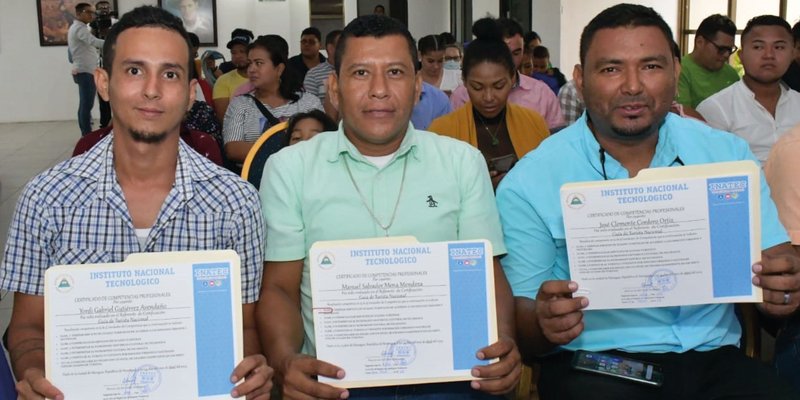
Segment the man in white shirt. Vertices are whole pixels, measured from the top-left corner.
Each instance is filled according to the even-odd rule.
[[[753,152],[762,163],[767,159],[771,148],[779,138],[792,127],[800,123],[800,93],[789,89],[780,81],[793,59],[794,40],[789,23],[778,16],[764,15],[750,19],[742,35],[742,47],[740,56],[745,72],[743,79],[701,102],[697,110],[712,127],[731,132],[745,139]]]
[[[89,24],[95,19],[95,7],[88,3],[78,3],[75,8],[76,19],[72,23],[68,32],[68,46],[73,66],[72,72],[74,82],[79,86],[79,96],[78,121],[82,136],[88,134],[91,130],[91,114],[97,90],[95,84],[93,74],[98,65],[99,57],[98,49],[103,47],[104,41],[92,35]]]

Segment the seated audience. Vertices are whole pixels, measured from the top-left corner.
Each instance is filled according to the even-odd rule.
[[[301,90],[301,84],[286,66],[288,51],[288,43],[279,35],[265,35],[258,38],[248,48],[249,65],[247,72],[254,89],[249,93],[233,98],[225,116],[223,125],[224,151],[229,160],[239,163],[243,161],[253,144],[263,132],[271,126],[299,112],[305,112],[315,109],[322,109],[319,99]]]
[[[289,118],[286,130],[288,133],[288,145],[292,145],[310,139],[317,134],[321,132],[332,131],[336,131],[338,127],[336,123],[331,119],[322,111],[316,109],[311,111],[296,114]]]
[[[734,43],[736,27],[733,21],[728,17],[718,14],[714,14],[704,19],[699,25],[696,33],[692,52],[682,59],[677,101],[681,104],[696,108],[702,101],[739,80],[739,76],[736,71],[728,62],[731,55],[736,52],[737,48]]]
[[[559,91],[558,96],[566,124],[569,125],[573,123],[582,115],[585,108],[585,105],[575,85],[575,81],[570,79]]]
[[[514,64],[515,76],[512,89],[509,95],[509,102],[522,106],[537,112],[546,120],[549,129],[559,128],[565,124],[558,100],[553,92],[543,83],[531,77],[520,74],[516,72],[519,68],[523,57],[523,31],[520,25],[515,21],[503,18],[496,21],[500,24],[503,34],[503,39],[512,55]],[[463,83],[451,93],[450,100],[453,109],[457,109],[469,100],[467,89]]]
[[[768,15],[754,17],[747,24],[741,36],[741,59],[746,73],[741,80],[706,99],[696,109],[712,127],[734,133],[747,141],[751,150],[762,163],[767,159],[771,148],[778,138],[800,122],[800,94],[782,84],[781,79],[793,61],[794,40],[790,25],[780,17]]]
[[[461,75],[458,70],[446,69],[443,68],[445,53],[445,45],[438,35],[429,35],[421,38],[418,42],[419,59],[421,64],[420,74],[422,77],[423,81],[447,93],[449,93],[461,84]]]
[[[461,65],[463,54],[461,46],[455,43],[445,45],[444,63],[443,65],[445,70],[457,70],[460,75]]]
[[[470,101],[451,114],[436,119],[429,127],[430,131],[462,140],[478,148],[487,160],[495,187],[514,162],[539,145],[549,134],[546,123],[540,114],[523,107],[509,103],[508,98],[516,77],[516,70],[508,47],[503,45],[502,33],[493,19],[486,18],[478,21],[473,25],[473,33],[477,39],[472,41],[465,51],[463,71],[465,83]],[[508,159],[500,162],[504,158]]]
[[[576,282],[570,281],[570,262],[567,253],[560,189],[564,183],[624,179],[637,176],[642,169],[742,160],[756,160],[744,140],[696,121],[669,113],[679,75],[669,26],[653,9],[638,5],[622,4],[606,9],[589,22],[581,35],[580,66],[574,73],[575,84],[586,102],[586,113],[578,121],[542,143],[511,170],[497,189],[497,200],[508,253],[501,261],[515,296],[517,337],[522,353],[528,357],[541,356],[541,374],[538,385],[540,399],[719,399],[724,398],[773,399],[797,399],[799,395],[762,362],[748,357],[738,348],[742,329],[731,303],[665,307],[596,310],[586,311],[590,301]],[[752,266],[753,284],[764,291],[759,310],[773,317],[788,317],[796,312],[800,303],[800,261],[779,221],[765,181],[760,180],[761,260]],[[596,351],[661,365],[664,383],[658,387],[576,370],[570,365],[576,350]],[[617,268],[617,262],[609,260],[606,268]]]
[[[301,53],[290,58],[287,63],[287,67],[293,70],[301,82],[305,79],[307,72],[311,69],[326,62],[326,57],[320,53],[321,41],[321,33],[319,29],[315,27],[308,27],[301,32]]]
[[[227,48],[231,51],[231,62],[234,67],[234,69],[227,72],[217,78],[214,84],[213,93],[214,111],[219,121],[223,121],[226,111],[236,89],[240,86],[248,82],[247,70],[248,68],[248,46],[253,38],[253,34],[250,30],[236,28],[231,34],[232,38],[227,44]]]
[[[333,30],[326,35],[325,44],[326,51],[328,56],[326,61],[310,69],[305,76],[303,83],[304,90],[309,93],[318,97],[320,102],[324,102],[327,93],[326,86],[326,82],[330,74],[334,72],[335,58],[335,48],[342,30]]]
[[[538,46],[532,50],[532,64],[533,72],[530,76],[547,84],[554,93],[558,94],[559,89],[566,83],[566,79],[563,73],[561,73],[559,69],[551,66],[549,51],[545,46]]]
[[[779,219],[788,232],[792,244],[796,250],[800,250],[800,173],[800,129],[800,125],[797,125],[778,140],[771,150],[767,161],[764,165],[764,172],[771,191],[771,197],[777,207]],[[773,363],[779,376],[792,384],[796,391],[800,391],[800,358],[797,353],[800,348],[800,314],[796,313],[778,332],[775,343]]]
[[[448,97],[443,91],[428,83],[423,81],[419,99],[413,109],[411,117],[411,121],[416,129],[426,130],[433,120],[441,116],[449,114],[452,110]]]

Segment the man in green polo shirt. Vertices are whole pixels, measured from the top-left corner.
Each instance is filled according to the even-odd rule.
[[[493,398],[512,389],[518,380],[521,368],[520,357],[514,340],[513,302],[506,279],[495,258],[495,267],[499,341],[474,353],[481,359],[500,358],[498,363],[473,368],[473,375],[484,380],[397,387],[345,390],[317,382],[314,376],[343,377],[346,371],[330,363],[316,359],[307,256],[309,247],[316,241],[411,235],[424,242],[486,238],[491,242],[496,256],[505,253],[500,225],[486,163],[482,155],[468,144],[416,129],[408,122],[421,89],[421,79],[415,68],[416,51],[410,33],[402,24],[386,16],[368,15],[357,18],[344,29],[337,46],[335,69],[331,83],[331,100],[343,117],[339,131],[321,133],[309,141],[292,146],[272,156],[265,167],[261,188],[262,208],[267,221],[266,263],[260,303],[257,310],[260,335],[268,358],[275,367],[285,398],[392,398],[397,394],[416,397],[426,394],[443,399]]]
[[[738,49],[734,43],[736,27],[733,21],[727,17],[719,14],[714,14],[704,19],[698,27],[695,37],[693,51],[681,60],[681,71],[678,84],[678,93],[677,102],[695,109],[702,101],[739,80],[739,76],[734,68],[728,62],[730,55]]]

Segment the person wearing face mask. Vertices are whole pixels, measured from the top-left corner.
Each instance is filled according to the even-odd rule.
[[[547,123],[541,115],[532,110],[508,102],[508,98],[515,81],[516,70],[510,51],[502,39],[502,31],[494,20],[486,18],[478,21],[473,25],[473,34],[477,37],[466,49],[463,62],[463,77],[469,97],[469,101],[452,113],[434,120],[427,130],[468,142],[478,148],[487,160],[493,183],[495,187],[517,160],[538,146],[549,134]]]
[[[448,95],[457,87],[462,83],[461,76],[458,70],[448,69],[444,68],[445,56],[445,45],[442,40],[438,35],[429,35],[419,39],[418,44],[419,58],[421,63],[421,67],[420,71],[423,81],[443,91]]]
[[[461,47],[457,43],[452,43],[445,46],[444,61],[444,70],[461,70],[461,63],[463,55]]]

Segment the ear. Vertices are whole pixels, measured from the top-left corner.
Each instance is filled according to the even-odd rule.
[[[276,69],[280,78],[282,75],[286,67],[286,64],[284,63],[280,63],[276,68]]]
[[[415,97],[414,106],[416,106],[420,99],[422,90],[422,78],[421,71],[417,71],[415,74]]]
[[[196,88],[199,82],[195,79],[191,79],[189,83],[189,102],[187,106],[187,112],[191,110],[195,101],[196,97]]]
[[[98,93],[104,101],[109,101],[109,84],[110,78],[107,71],[103,68],[99,67],[94,70],[94,77],[95,83]]]
[[[325,84],[329,87],[327,91],[330,102],[338,111],[339,107],[339,79],[338,74],[335,72],[329,75]]]
[[[575,64],[573,71],[573,78],[579,97],[583,100],[583,72],[581,64]]]

